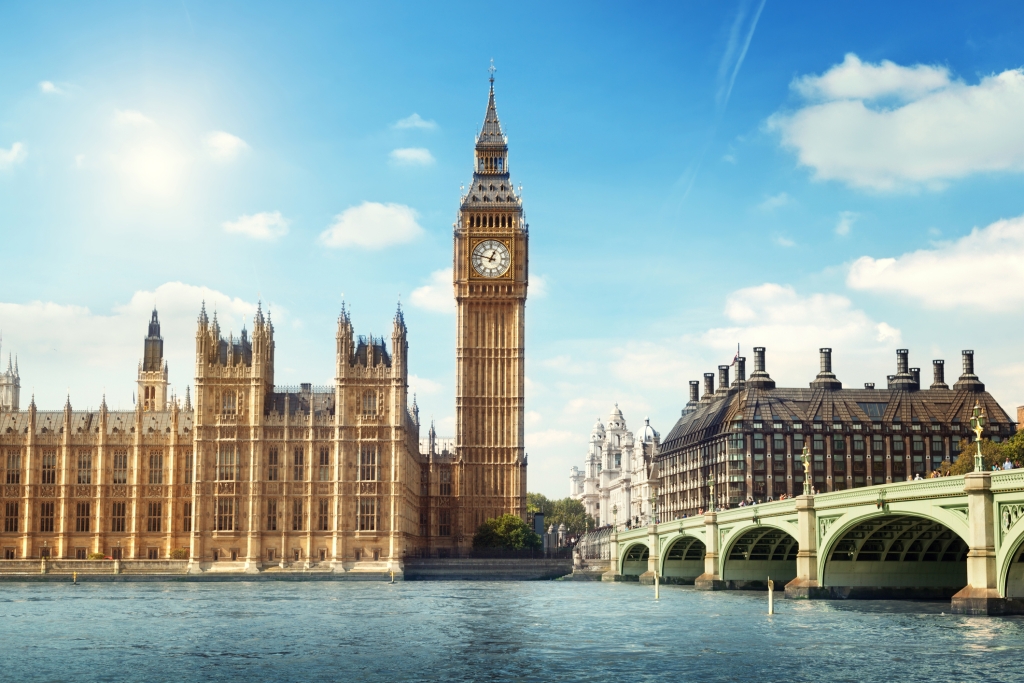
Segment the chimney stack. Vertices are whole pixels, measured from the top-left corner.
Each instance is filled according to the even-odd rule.
[[[718,365],[718,394],[723,395],[727,394],[729,389],[729,365]]]
[[[820,360],[820,371],[815,380],[810,383],[811,388],[822,388],[828,390],[836,390],[842,388],[842,384],[836,377],[832,371],[832,362],[831,360],[832,348],[819,348]]]
[[[754,371],[745,383],[746,388],[769,389],[774,389],[776,385],[766,371],[765,354],[765,347],[754,347]]]
[[[910,368],[910,373],[913,379],[914,383],[914,389],[919,391],[920,387],[920,368]]]
[[[700,381],[694,380],[689,382],[689,402],[694,403],[699,402],[700,396],[699,387],[700,389]]]
[[[889,388],[908,391],[912,391],[916,389],[914,377],[911,373],[909,366],[909,353],[908,349],[897,349],[897,373],[890,382]]]
[[[962,350],[963,364],[963,373],[959,379],[953,386],[953,390],[965,389],[969,391],[976,392],[984,391],[984,385],[978,378],[974,371],[974,350]]]
[[[746,380],[745,365],[745,357],[737,357],[736,363],[737,365],[737,374],[736,379],[733,384],[741,389]]]
[[[704,393],[701,397],[701,403],[710,403],[714,396],[714,373],[704,373]]]
[[[929,389],[948,389],[948,385],[944,382],[944,360],[933,360],[933,382]]]
[[[865,383],[864,386],[865,389],[874,390],[876,385],[872,382],[868,383]]]

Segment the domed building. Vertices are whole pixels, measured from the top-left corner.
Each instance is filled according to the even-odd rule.
[[[584,469],[573,466],[570,472],[570,497],[581,501],[589,515],[593,517],[599,526],[611,525],[614,521],[623,528],[649,523],[651,487],[657,485],[654,459],[660,444],[660,435],[646,420],[640,433],[635,436],[628,428],[623,414],[616,403],[604,425],[599,418],[592,429]]]

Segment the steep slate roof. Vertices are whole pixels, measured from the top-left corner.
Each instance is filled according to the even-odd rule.
[[[865,423],[882,422],[968,424],[976,401],[981,406],[991,424],[1002,426],[1015,424],[1013,420],[987,391],[936,389],[909,391],[898,389],[843,389],[835,390],[791,388],[761,389],[731,389],[728,397],[700,406],[696,410],[680,417],[666,438],[661,449],[662,453],[692,444],[726,431],[733,420],[753,421],[759,416],[763,422],[822,422]],[[860,404],[885,404],[882,418],[871,417]]]

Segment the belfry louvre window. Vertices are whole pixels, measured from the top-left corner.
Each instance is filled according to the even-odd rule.
[[[360,481],[376,481],[378,478],[377,461],[377,449],[376,445],[363,445],[360,450],[359,477]]]
[[[90,516],[91,506],[89,502],[77,502],[76,505],[75,528],[76,532],[90,532]]]
[[[273,447],[268,450],[267,469],[267,481],[278,481],[279,477],[279,455],[277,447]]]
[[[292,531],[302,531],[304,527],[303,501],[299,500],[294,500],[293,503],[292,526]]]
[[[318,530],[321,531],[329,531],[329,517],[330,499],[319,499]]]
[[[267,522],[266,529],[269,531],[277,531],[277,500],[272,500],[267,502]]]
[[[216,531],[234,531],[234,498],[221,498],[217,500],[216,515]]]
[[[115,450],[113,456],[113,469],[112,484],[126,484],[128,472],[128,454],[127,450]]]
[[[182,456],[184,460],[184,483],[189,484],[193,483],[194,466],[193,463],[193,455],[192,451],[187,449],[182,451]]]
[[[111,516],[111,532],[125,532],[126,528],[126,502],[122,501],[117,501],[112,503]]]
[[[159,450],[154,450],[150,452],[149,461],[149,484],[157,485],[163,483],[163,452]]]
[[[330,448],[327,446],[321,446],[319,450],[319,481],[330,481]]]
[[[158,502],[148,502],[147,527],[147,532],[161,532],[162,507],[162,503]]]
[[[20,506],[18,501],[7,501],[5,504],[4,531],[10,533],[19,531],[19,514]]]
[[[368,416],[376,416],[378,411],[377,402],[377,395],[375,391],[371,390],[364,391],[362,402],[362,414]]]
[[[361,531],[375,531],[377,527],[377,500],[372,498],[367,499],[359,499],[359,510],[358,529]]]
[[[40,509],[39,528],[40,532],[54,532],[54,516],[55,502],[44,502],[40,504]]]
[[[183,532],[192,532],[192,502],[185,502],[183,505]]]
[[[444,496],[452,496],[452,482],[451,469],[448,467],[441,467],[439,474],[440,481],[439,484],[439,495]]]
[[[236,450],[234,444],[221,444],[218,451],[216,472],[218,481],[231,481],[236,480],[237,470]]]
[[[42,484],[56,484],[56,464],[57,456],[55,450],[44,450],[42,458]]]
[[[20,450],[14,450],[12,449],[7,451],[6,468],[6,475],[5,480],[7,484],[20,484],[21,464],[21,457]]]
[[[305,481],[304,452],[302,447],[296,447],[293,452],[293,481]]]
[[[77,464],[77,484],[84,485],[92,484],[92,455],[91,450],[82,449],[78,451]]]

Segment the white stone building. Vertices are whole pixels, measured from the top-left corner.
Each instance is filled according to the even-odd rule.
[[[656,488],[658,475],[654,461],[660,442],[660,435],[647,421],[637,438],[628,428],[617,403],[608,417],[607,428],[598,418],[591,435],[584,469],[573,466],[570,471],[570,497],[581,501],[599,527],[617,523],[620,528],[633,527],[650,523],[650,502],[652,486]]]

